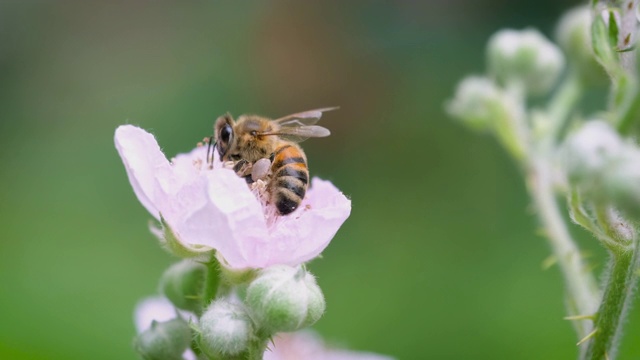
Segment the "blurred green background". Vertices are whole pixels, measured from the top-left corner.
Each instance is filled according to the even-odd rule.
[[[328,311],[315,327],[329,342],[353,349],[374,351],[405,359],[575,359],[575,334],[564,316],[563,287],[558,269],[541,270],[541,262],[550,254],[545,240],[539,235],[519,171],[491,138],[473,134],[444,115],[443,104],[461,77],[484,71],[484,47],[489,36],[499,28],[535,26],[551,36],[556,18],[579,1],[322,1],[182,2],[174,4],[143,2],[0,1],[0,320],[0,359],[136,359],[130,344],[134,335],[132,313],[136,301],[155,292],[160,274],[174,259],[161,250],[146,228],[150,217],[134,196],[112,141],[115,127],[128,122],[152,131],[169,156],[189,150],[212,131],[213,119],[228,110],[234,115],[250,112],[274,117],[318,107],[340,105],[342,110],[327,114],[321,123],[333,132],[332,137],[305,142],[312,174],[331,180],[354,201],[352,214],[321,258],[310,265],[327,297]],[[620,359],[640,358],[640,320],[636,311],[632,312]],[[602,269],[604,254],[586,234],[574,229],[584,247],[595,254],[590,263]]]

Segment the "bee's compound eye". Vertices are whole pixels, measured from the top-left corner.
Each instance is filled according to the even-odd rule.
[[[231,137],[232,131],[232,130],[231,126],[227,124],[222,129],[220,133],[220,140],[223,142],[228,143]]]
[[[241,156],[238,154],[233,154],[228,157],[233,161],[236,161],[241,160]]]

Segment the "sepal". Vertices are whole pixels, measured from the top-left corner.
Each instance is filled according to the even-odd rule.
[[[182,258],[208,258],[213,249],[204,245],[188,244],[181,242],[162,215],[160,213],[160,219],[161,227],[159,227],[153,223],[150,223],[149,228],[152,234],[158,238],[163,248],[175,256]]]

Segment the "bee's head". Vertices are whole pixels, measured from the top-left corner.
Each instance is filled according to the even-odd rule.
[[[254,162],[262,158],[268,157],[273,150],[278,138],[269,134],[273,132],[273,126],[270,120],[266,118],[254,115],[241,115],[235,124],[234,129],[234,137],[233,146],[227,150],[229,159],[234,160],[233,157],[237,156],[250,162]]]

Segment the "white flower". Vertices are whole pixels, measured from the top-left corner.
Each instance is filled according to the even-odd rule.
[[[178,155],[170,163],[161,151],[154,137],[142,129],[131,125],[122,125],[115,132],[115,145],[122,159],[134,191],[143,206],[158,220],[163,220],[170,233],[180,245],[193,254],[216,249],[224,265],[235,269],[258,268],[281,264],[294,266],[313,259],[323,251],[350,213],[351,207],[350,201],[329,182],[314,178],[306,196],[297,210],[286,216],[276,216],[270,205],[266,205],[254,195],[245,182],[232,171],[222,167],[219,162],[215,162],[212,170],[206,160],[206,146],[196,147],[191,153]]]
[[[312,360],[394,360],[390,357],[366,352],[359,352],[329,348],[323,342],[316,334],[310,331],[300,331],[295,333],[281,333],[274,337],[274,343],[264,354],[263,360],[295,360],[299,359]]]

